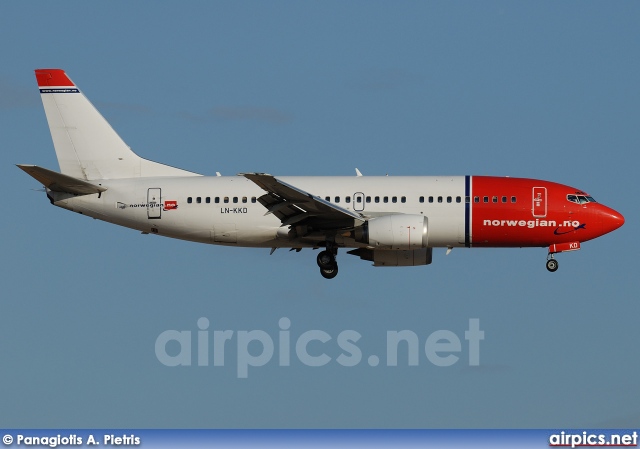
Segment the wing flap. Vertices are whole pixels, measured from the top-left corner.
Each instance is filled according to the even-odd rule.
[[[88,194],[99,193],[107,190],[107,188],[63,174],[37,166],[33,165],[18,164],[17,166],[42,184],[47,188],[53,191],[84,195]]]
[[[321,198],[265,173],[239,173],[253,182],[268,193],[257,199],[267,210],[267,214],[271,213],[281,220],[283,226],[295,224],[308,224],[320,229],[338,229],[344,227],[351,227],[362,224],[365,220],[358,214],[338,206]]]

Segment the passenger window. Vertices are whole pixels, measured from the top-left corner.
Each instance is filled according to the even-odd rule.
[[[494,202],[492,203],[496,203],[498,202],[498,198],[497,196],[493,196],[492,201]]]
[[[443,198],[444,197],[440,196],[438,198],[438,203],[442,203],[443,202]]]
[[[456,203],[461,203],[461,198],[462,197],[458,196],[456,198]],[[467,198],[468,200],[468,197]]]
[[[242,197],[242,203],[247,203],[247,197],[245,196],[246,197]]]
[[[196,203],[200,204],[201,202],[201,197],[197,197],[196,199]]]
[[[190,204],[192,203],[192,197],[188,197],[187,199],[187,203]]]
[[[368,196],[366,198],[366,203],[370,203],[371,202],[371,198],[372,197]]]
[[[377,203],[381,202],[380,201],[380,197],[378,196],[377,196],[374,198],[374,202]]]
[[[507,202],[507,198],[508,197],[504,196],[502,198],[502,203],[506,203]]]
[[[480,198],[477,196],[474,197],[474,202],[477,203],[481,202],[480,201]]]
[[[326,196],[325,199],[326,201],[330,201],[330,197],[328,196]]]
[[[233,197],[233,203],[238,203],[238,197]]]
[[[252,203],[256,203],[257,202],[257,198],[256,197],[252,197],[251,200]]]
[[[453,197],[449,196],[447,198],[447,203],[451,203],[452,202],[452,198]]]
[[[401,203],[406,203],[406,198],[407,197],[403,196],[401,198]]]
[[[465,203],[469,203],[471,202],[471,198],[470,196],[466,196],[465,199]]]
[[[429,196],[428,202],[431,203],[435,202],[434,201],[434,197],[433,196]]]
[[[357,196],[356,198],[356,202],[358,203],[362,203],[362,198],[361,196]]]
[[[483,198],[481,199],[486,203],[490,202],[489,201],[489,197],[487,196],[486,196]]]
[[[211,198],[210,197],[206,197],[205,201],[208,205],[211,201]]]
[[[383,201],[384,203],[388,203],[388,198],[386,195],[383,199]]]
[[[341,197],[337,196],[335,198],[335,203],[339,203],[340,202],[340,198]]]
[[[224,203],[229,203],[229,197],[224,197]]]
[[[215,197],[214,201],[216,204],[220,202],[220,198],[219,197]]]
[[[397,197],[395,196],[392,197],[392,202],[395,203],[397,203]]]
[[[517,197],[513,196],[511,198],[511,203],[516,203],[516,198]]]
[[[420,196],[419,198],[419,202],[422,203],[424,203],[424,196]]]
[[[345,201],[346,203],[350,203],[350,196],[346,196],[348,197],[345,197]]]

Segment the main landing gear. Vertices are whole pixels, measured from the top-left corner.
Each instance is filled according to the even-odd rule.
[[[327,246],[327,250],[324,250],[319,253],[317,257],[317,263],[320,269],[320,272],[323,277],[327,279],[332,279],[337,276],[338,272],[338,266],[336,261],[337,249]]]
[[[547,258],[546,267],[549,272],[554,272],[558,269],[559,265],[557,260],[555,260],[553,254],[550,254],[548,260]]]

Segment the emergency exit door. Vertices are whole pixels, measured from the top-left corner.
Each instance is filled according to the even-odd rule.
[[[161,217],[162,204],[161,199],[161,188],[149,188],[148,191],[147,201],[147,205],[148,219],[160,219]]]
[[[533,197],[532,212],[534,217],[545,217],[547,214],[547,189],[544,187],[533,187]]]
[[[363,193],[359,192],[353,194],[353,207],[354,211],[363,211],[365,207],[365,197]]]

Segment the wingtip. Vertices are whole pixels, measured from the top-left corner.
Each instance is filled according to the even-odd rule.
[[[26,172],[31,169],[37,166],[33,165],[34,164],[15,164],[16,166],[17,167]]]

